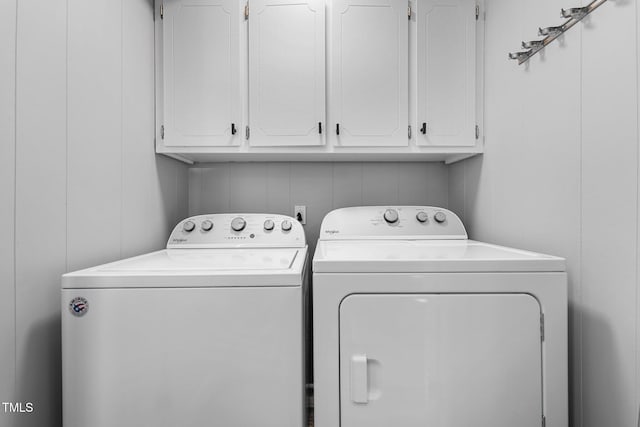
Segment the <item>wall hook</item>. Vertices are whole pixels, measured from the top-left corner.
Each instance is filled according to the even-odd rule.
[[[539,35],[542,36],[548,36],[555,37],[559,35],[565,31],[563,25],[561,26],[555,26],[551,27],[539,28]]]
[[[533,41],[524,42],[523,40],[522,45],[523,49],[541,49],[545,46],[544,41],[545,40],[531,40]]]
[[[579,19],[577,20],[584,18],[589,12],[589,7],[576,7],[578,8],[561,9],[561,17],[569,19]]]
[[[509,53],[509,59],[521,61],[521,62],[527,60],[531,54],[531,50],[526,50],[528,51],[522,51]]]

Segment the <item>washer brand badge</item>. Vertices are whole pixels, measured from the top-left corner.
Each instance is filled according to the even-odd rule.
[[[72,299],[69,305],[69,309],[71,313],[75,316],[80,317],[85,315],[88,310],[89,306],[88,302],[85,298],[81,297],[77,297]]]
[[[325,230],[325,233],[328,234],[335,235],[333,234],[338,234],[339,232],[339,230]]]

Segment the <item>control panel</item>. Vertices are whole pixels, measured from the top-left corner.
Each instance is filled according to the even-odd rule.
[[[213,248],[236,247],[304,247],[306,243],[304,231],[301,224],[289,216],[270,214],[212,214],[190,217],[185,219],[175,226],[167,244],[167,249],[178,248]]]
[[[335,210],[326,215],[322,223],[320,234],[320,240],[350,240],[383,239],[438,240],[442,239],[457,240],[468,238],[464,225],[458,216],[452,212],[443,208],[424,206],[375,206],[371,207],[349,207]]]

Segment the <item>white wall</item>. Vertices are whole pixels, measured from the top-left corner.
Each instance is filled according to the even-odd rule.
[[[610,0],[524,67],[506,59],[507,52],[516,50],[521,40],[535,39],[537,26],[558,25],[560,7],[577,6],[550,0],[489,0],[487,6],[486,39],[486,155],[450,167],[450,208],[463,216],[472,238],[560,255],[567,258],[570,282],[571,326],[570,352],[572,425],[588,427],[635,427],[638,420],[637,338],[638,296],[638,167],[638,86],[637,11],[636,2],[629,0]]]
[[[3,11],[0,15],[0,195],[1,199],[0,208],[0,274],[0,400],[9,400],[13,398],[15,378],[15,305],[14,272],[14,229],[15,143],[15,46],[16,24],[16,0],[0,2]],[[2,415],[0,415],[0,425],[4,425]]]
[[[59,426],[61,421],[60,322],[60,275],[67,271],[163,247],[171,227],[187,212],[187,168],[175,161],[154,155],[153,0],[35,0],[27,2],[4,0],[0,18],[0,224],[2,235],[0,242],[0,401],[34,402],[35,412],[29,415],[9,416],[0,411],[0,426]]]
[[[334,208],[364,205],[430,205],[446,207],[448,203],[448,179],[446,167],[440,163],[335,163],[221,163],[192,168],[189,172],[189,215],[226,212],[248,213],[253,212],[268,212],[293,215],[293,205],[305,205],[307,209],[307,223],[305,231],[312,256],[323,216]]]

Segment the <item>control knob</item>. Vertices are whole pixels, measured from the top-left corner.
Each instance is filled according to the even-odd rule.
[[[209,220],[204,220],[201,225],[201,229],[206,232],[210,231],[213,227],[213,222]]]
[[[383,216],[386,222],[390,224],[396,223],[398,220],[398,212],[394,209],[387,209],[384,214]]]
[[[444,223],[446,220],[446,216],[444,212],[438,211],[434,216],[435,221],[440,224]]]
[[[292,229],[292,225],[291,221],[287,220],[283,220],[285,221],[282,221],[281,226],[282,230],[286,232],[290,231]]]
[[[428,220],[428,214],[422,211],[417,213],[416,218],[420,223],[426,223]]]
[[[184,231],[189,233],[193,231],[195,228],[195,224],[193,221],[189,220],[183,224],[183,229]]]
[[[268,231],[272,231],[274,229],[275,225],[275,224],[273,220],[267,219],[269,220],[265,220],[264,225],[264,230]]]
[[[245,229],[246,225],[246,221],[242,218],[241,217],[237,217],[233,219],[231,223],[231,227],[234,231],[239,232]]]

